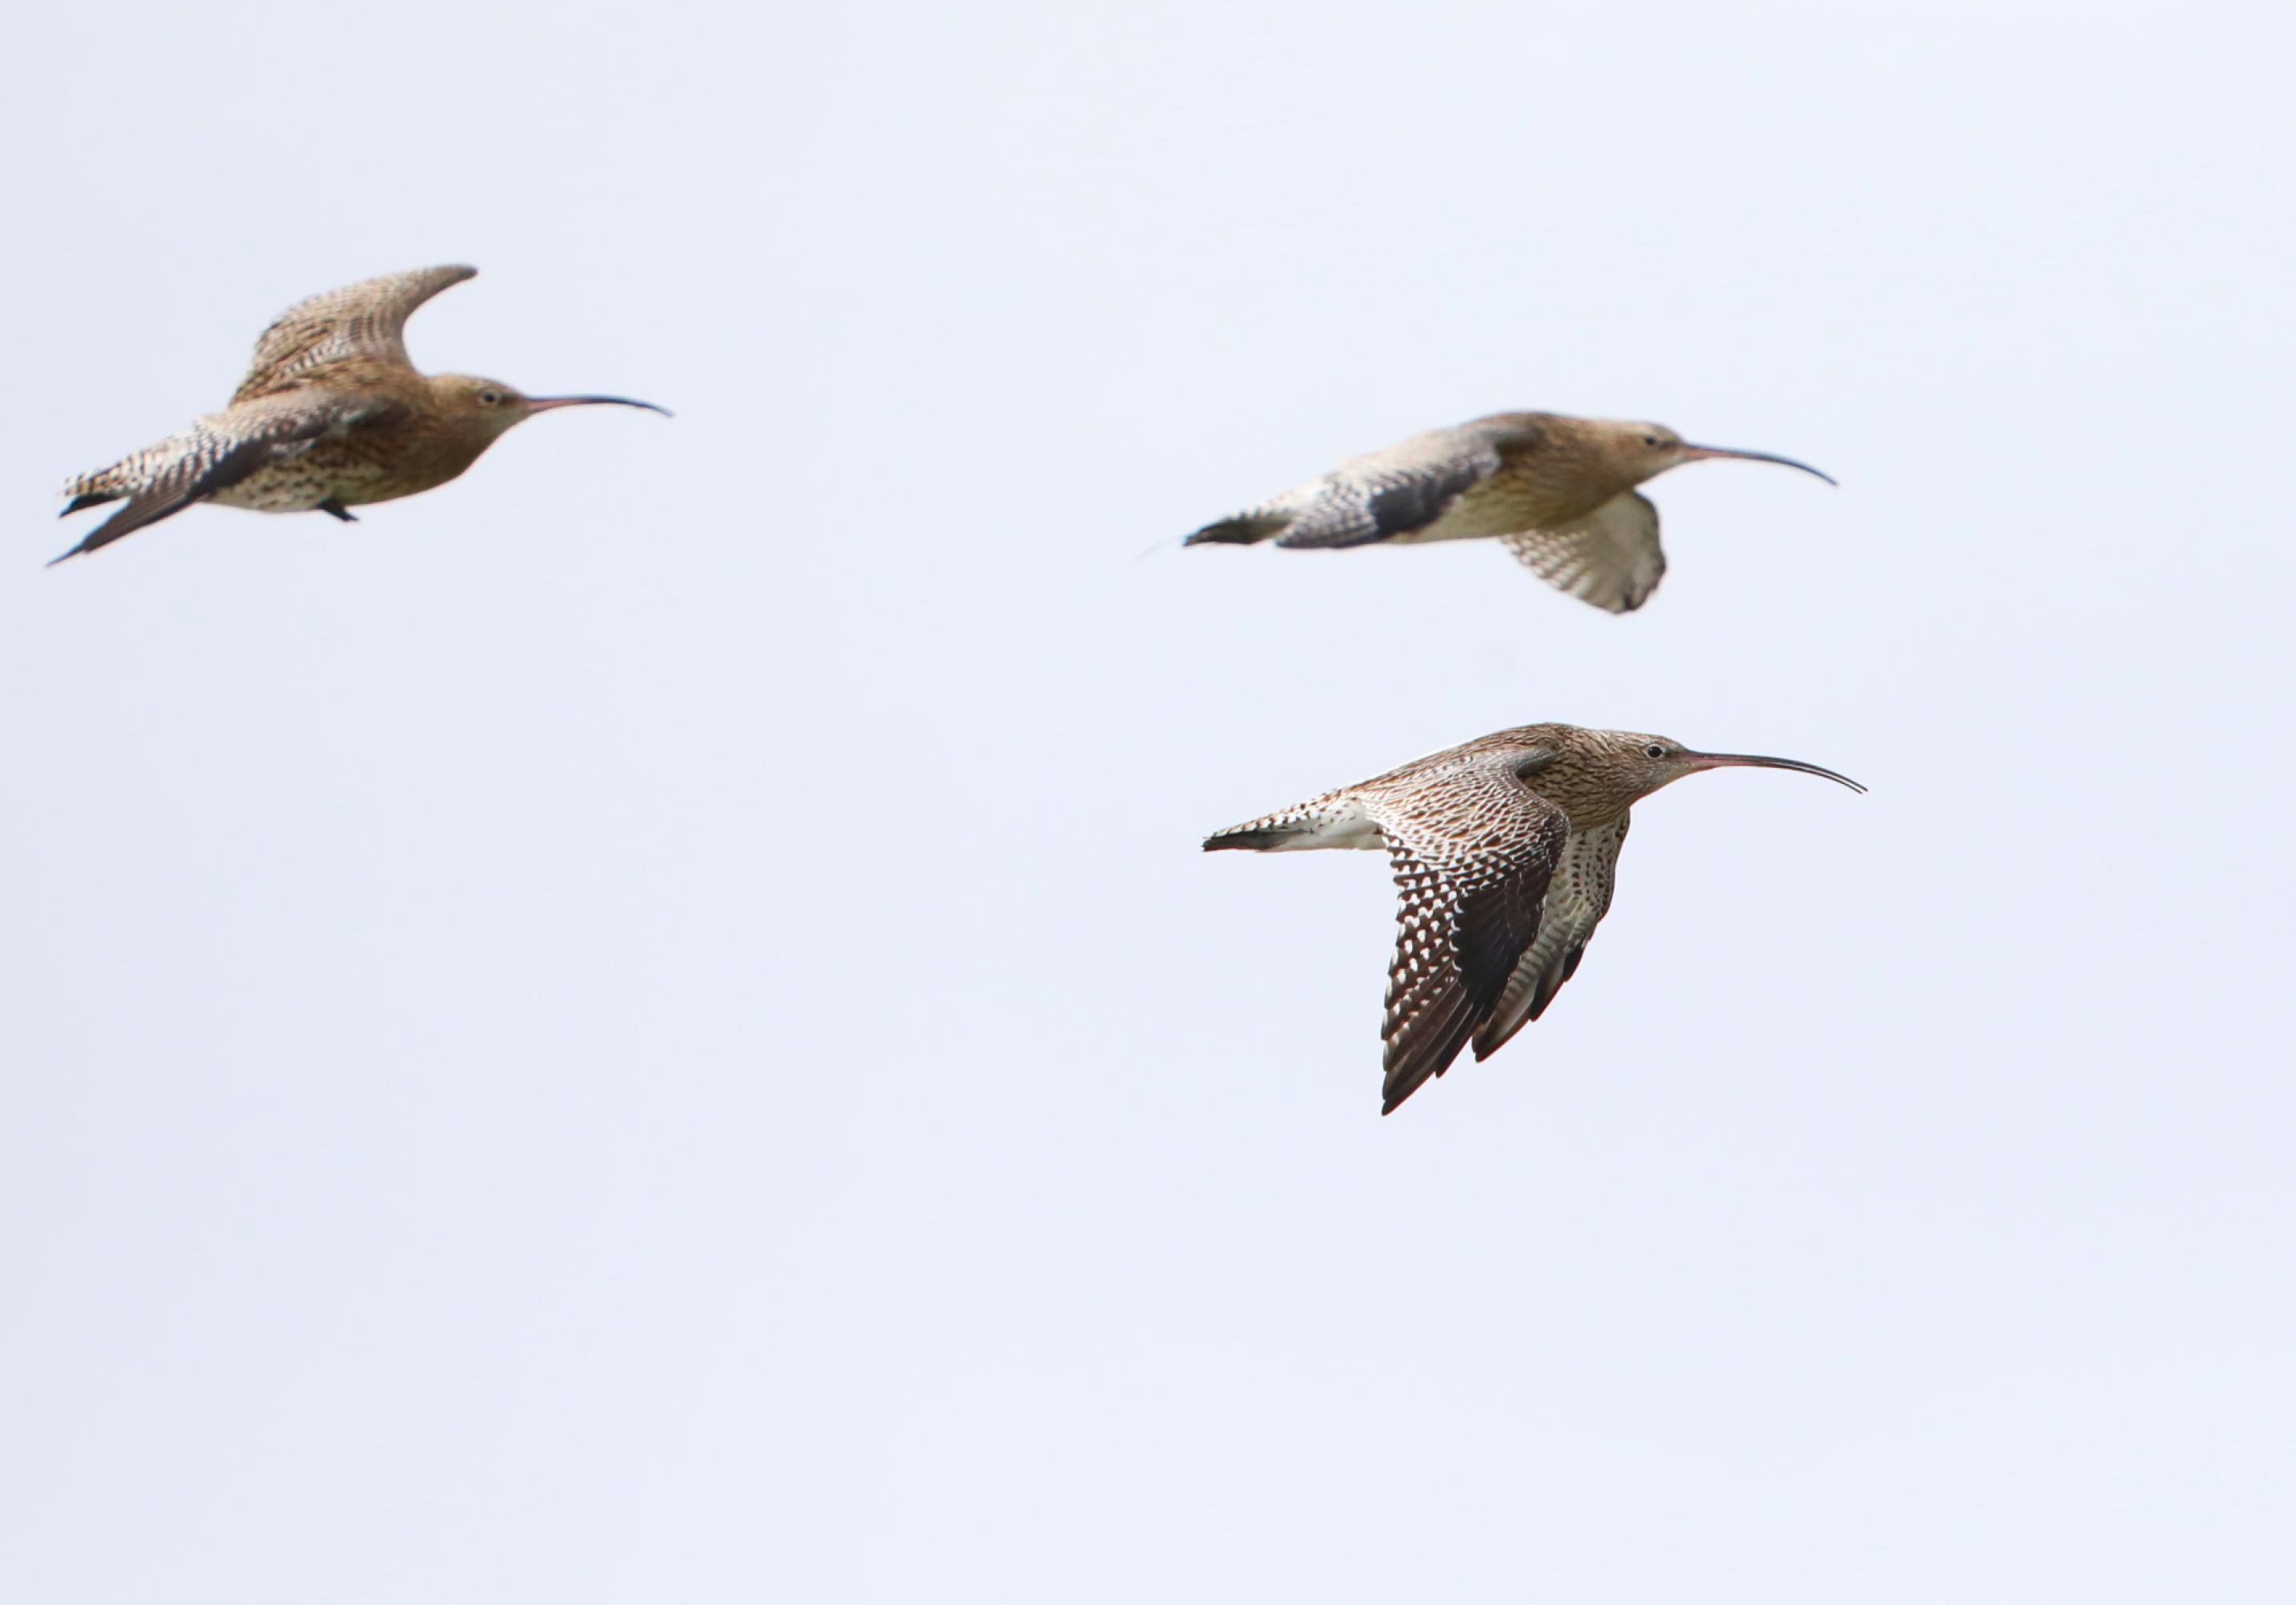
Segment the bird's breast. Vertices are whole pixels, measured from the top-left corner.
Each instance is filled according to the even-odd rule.
[[[463,472],[484,449],[487,441],[473,443],[458,434],[424,427],[422,423],[396,418],[354,425],[318,438],[305,451],[263,469],[212,498],[220,504],[266,512],[309,511],[330,500],[349,505],[372,504],[418,494],[450,481]]]
[[[1521,470],[1498,473],[1479,488],[1480,522],[1504,521],[1514,529],[1550,529],[1575,523],[1616,494],[1606,485],[1593,485],[1580,476],[1541,473],[1531,464]]]

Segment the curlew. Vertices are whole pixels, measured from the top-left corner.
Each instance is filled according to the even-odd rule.
[[[258,340],[247,373],[226,409],[196,421],[187,431],[68,483],[66,514],[121,500],[125,505],[54,562],[95,550],[201,501],[269,512],[320,511],[351,522],[350,507],[415,495],[456,479],[510,428],[540,413],[574,405],[618,405],[664,412],[653,404],[610,396],[528,397],[499,381],[463,375],[423,375],[414,369],[404,345],[403,328],[411,313],[443,290],[476,275],[472,266],[446,266],[376,278],[309,299],[283,314]]]
[[[1816,766],[1784,758],[1693,751],[1665,737],[1545,723],[1504,731],[1416,760],[1380,776],[1211,835],[1203,848],[1273,851],[1386,848],[1399,892],[1399,932],[1385,1003],[1383,1114],[1392,1111],[1431,1077],[1441,1076],[1470,1040],[1480,1061],[1542,1013],[1573,973],[1611,900],[1615,867],[1634,803],[1688,774],[1726,766],[1770,767],[1819,775],[1863,792],[1857,782]]]
[[[1271,538],[1281,547],[1327,549],[1495,536],[1540,577],[1568,594],[1615,613],[1632,611],[1647,600],[1665,571],[1657,508],[1635,487],[1681,463],[1709,459],[1739,459],[1783,464],[1835,482],[1808,464],[1771,454],[1688,444],[1665,426],[1578,418],[1546,413],[1505,413],[1412,437],[1381,451],[1345,460],[1332,472],[1189,535],[1185,544],[1253,544]]]

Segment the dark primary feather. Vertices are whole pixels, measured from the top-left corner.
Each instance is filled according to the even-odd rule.
[[[50,561],[49,566],[95,551],[297,454],[330,430],[378,416],[392,404],[336,397],[323,392],[302,392],[291,397],[239,405],[198,423],[186,433],[125,461],[115,471],[125,489],[77,496],[68,512],[82,505],[126,498],[126,504],[75,546]]]
[[[1536,937],[1546,876],[1532,866],[1463,889],[1417,859],[1406,848],[1395,844],[1390,856],[1401,903],[1398,948],[1386,1003],[1390,1022],[1383,1069],[1382,1113],[1390,1113],[1425,1081],[1446,1071],[1498,1001],[1520,954]],[[1555,851],[1567,825],[1554,831]]]
[[[1287,838],[1301,833],[1299,829],[1269,827],[1252,829],[1241,828],[1215,834],[1202,842],[1204,851],[1234,850],[1262,850],[1278,844]]]
[[[1472,1041],[1477,1060],[1487,1059],[1527,1024],[1539,1018],[1581,964],[1587,946],[1610,907],[1615,886],[1616,866],[1631,820],[1623,813],[1613,823],[1572,833],[1549,884],[1535,942],[1523,953],[1488,1017],[1478,1027]]]
[[[1292,520],[1276,540],[1278,546],[1295,549],[1340,548],[1376,543],[1423,530],[1444,514],[1461,494],[1484,480],[1497,467],[1497,454],[1477,453],[1465,457],[1380,467],[1365,472],[1335,474],[1324,482],[1320,494]]]
[[[1491,469],[1480,456],[1432,466],[1425,471],[1383,482],[1372,481],[1365,502],[1378,540],[1423,530],[1448,511],[1456,498],[1487,479]],[[1286,539],[1285,545],[1305,545],[1304,540]]]
[[[127,504],[77,545],[49,561],[50,567],[100,548],[169,516],[205,496],[248,477],[275,457],[275,443],[262,439],[250,439],[226,446],[210,456],[186,460],[180,471],[165,475],[128,495]]]
[[[1276,515],[1241,515],[1201,528],[1186,536],[1181,544],[1187,545],[1204,544],[1256,544],[1281,532],[1289,521],[1286,517]]]
[[[1518,422],[1487,420],[1456,429],[1423,432],[1382,450],[1349,459],[1324,476],[1196,532],[1185,544],[1251,543],[1274,536],[1282,547],[1335,549],[1376,543],[1423,531],[1451,511],[1460,497],[1499,471],[1502,444],[1519,441],[1524,431]]]
[[[1391,1112],[1424,1082],[1447,1069],[1496,1005],[1519,961],[1536,938],[1550,879],[1570,836],[1565,814],[1529,789],[1519,773],[1529,753],[1480,757],[1463,768],[1449,784],[1415,797],[1443,809],[1438,815],[1407,799],[1367,798],[1365,803],[1387,839],[1399,897],[1398,941],[1387,996],[1382,1113]]]

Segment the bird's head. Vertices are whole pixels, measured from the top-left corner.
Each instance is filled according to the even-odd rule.
[[[1656,423],[1590,421],[1588,424],[1593,447],[1620,479],[1631,487],[1683,463],[1710,459],[1737,459],[1775,463],[1797,469],[1834,484],[1830,477],[1805,463],[1774,454],[1690,444],[1671,429]]]
[[[1844,775],[1806,762],[1772,757],[1703,752],[1689,749],[1671,738],[1636,733],[1605,731],[1588,733],[1595,738],[1592,757],[1611,789],[1625,793],[1625,802],[1638,800],[1689,774],[1724,767],[1759,767],[1788,770],[1826,778],[1862,793],[1866,788]]]
[[[537,414],[565,407],[594,405],[615,405],[642,408],[668,415],[667,410],[652,404],[619,397],[586,395],[553,397],[531,397],[500,381],[470,375],[439,375],[430,381],[437,405],[448,416],[491,440]]]

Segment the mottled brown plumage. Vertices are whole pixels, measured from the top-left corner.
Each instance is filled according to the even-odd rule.
[[[201,501],[266,512],[322,511],[349,522],[348,507],[415,495],[455,479],[510,428],[539,413],[570,405],[612,404],[663,411],[652,404],[599,395],[532,399],[497,381],[461,375],[426,376],[414,370],[404,345],[404,323],[423,301],[476,274],[468,266],[448,266],[380,277],[310,299],[284,313],[258,340],[248,373],[225,411],[199,419],[188,431],[68,483],[66,513],[123,499],[127,504],[55,561],[90,552]]]
[[[1507,413],[1414,436],[1379,452],[1345,460],[1332,472],[1191,535],[1185,544],[1251,544],[1272,538],[1279,547],[1324,549],[1496,536],[1523,563],[1559,589],[1610,611],[1625,612],[1643,605],[1665,572],[1656,508],[1634,487],[1683,462],[1734,457],[1780,463],[1827,479],[1808,465],[1767,454],[1691,445],[1661,425],[1583,419],[1543,413]]]
[[[1471,1040],[1480,1060],[1544,1011],[1573,972],[1611,900],[1616,861],[1636,800],[1693,772],[1726,766],[1769,766],[1817,774],[1863,791],[1844,775],[1791,759],[1693,752],[1669,738],[1546,723],[1503,731],[1414,761],[1389,773],[1214,834],[1205,849],[1387,848],[1399,891],[1399,930],[1386,1001],[1383,1113],[1390,1112],[1429,1078],[1441,1075]]]

